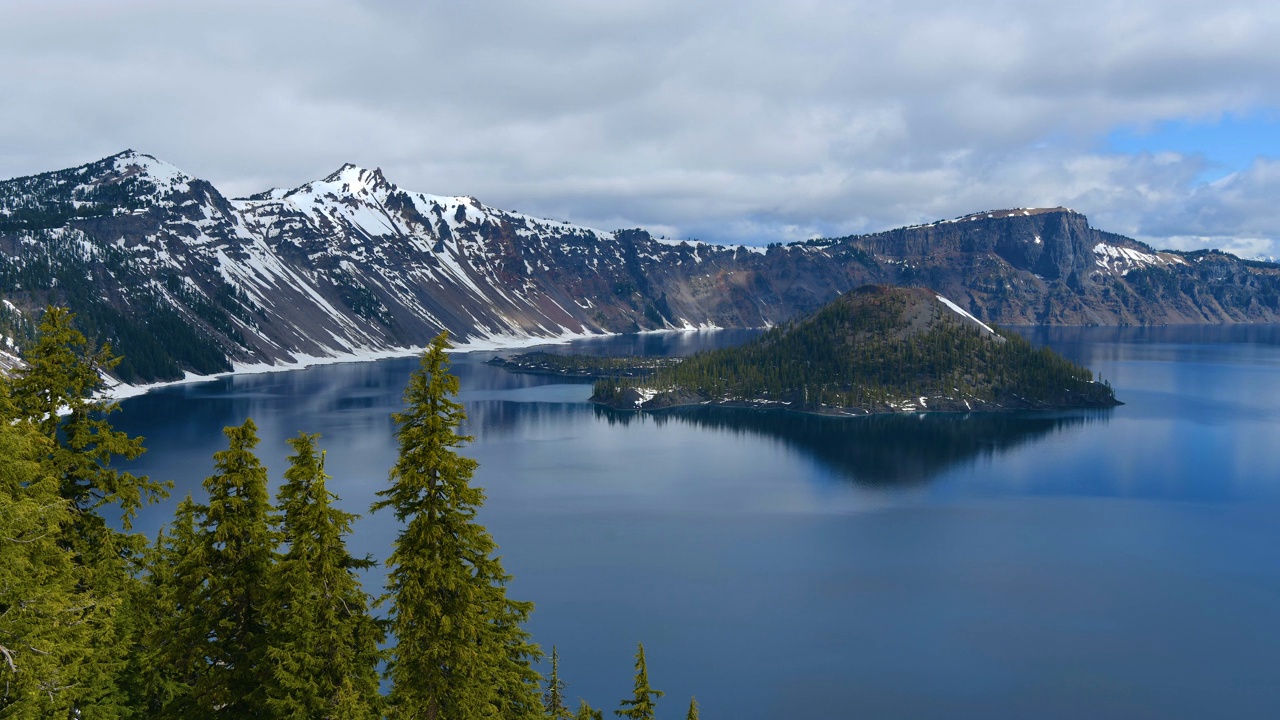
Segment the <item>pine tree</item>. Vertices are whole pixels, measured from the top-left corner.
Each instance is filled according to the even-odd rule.
[[[396,642],[388,663],[390,717],[440,719],[498,717],[511,720],[542,717],[537,674],[530,663],[541,654],[522,627],[532,609],[532,603],[513,601],[506,596],[507,575],[495,553],[496,544],[474,515],[485,499],[482,490],[469,484],[477,462],[459,455],[456,449],[472,439],[457,433],[466,416],[454,398],[459,390],[459,380],[448,372],[447,334],[441,333],[422,356],[420,368],[412,375],[404,395],[407,408],[393,416],[398,425],[399,457],[390,474],[391,485],[372,509],[392,508],[404,527],[387,562],[390,569],[385,600],[390,602],[389,625]]]
[[[146,555],[140,587],[128,597],[125,615],[139,619],[134,634],[135,649],[130,658],[126,674],[131,709],[137,718],[180,719],[209,717],[211,707],[197,696],[196,687],[209,669],[207,661],[211,609],[207,603],[209,574],[206,559],[206,544],[197,527],[207,509],[194,503],[189,494],[178,504],[173,522],[160,531],[153,549]]]
[[[145,548],[145,537],[127,532],[134,514],[142,506],[166,496],[166,485],[110,467],[115,458],[133,459],[143,452],[141,440],[115,430],[106,419],[118,406],[96,398],[105,387],[104,374],[119,362],[106,345],[95,351],[73,324],[74,316],[64,308],[48,307],[34,340],[23,352],[24,367],[12,378],[11,392],[18,416],[34,425],[49,441],[43,463],[58,481],[59,493],[70,504],[71,520],[61,526],[57,542],[72,553],[76,566],[78,591],[83,595],[82,615],[75,621],[89,637],[89,649],[66,693],[74,696],[78,712],[109,720],[127,715],[126,700],[118,684],[127,658],[129,622],[118,615],[122,599],[136,587],[130,564]],[[117,506],[125,533],[112,528],[100,512],[107,505]]]
[[[78,588],[79,571],[72,552],[57,542],[65,526],[72,522],[70,506],[60,495],[58,481],[42,461],[51,444],[33,425],[18,420],[4,383],[0,383],[0,494],[0,716],[22,720],[70,715],[77,695],[71,692],[79,678],[88,648],[86,628],[80,621],[86,596]]]
[[[695,697],[692,697],[687,715],[685,720],[700,720],[699,707]]]
[[[336,497],[327,490],[323,454],[316,454],[316,435],[301,434],[287,441],[295,451],[277,497],[279,537],[289,546],[273,573],[271,648],[267,652],[267,706],[273,717],[356,720],[381,718],[378,667],[383,631],[368,613],[368,600],[354,571],[373,566],[372,560],[352,558],[343,542],[356,516],[331,506]]]
[[[197,680],[195,698],[197,717],[216,711],[220,717],[252,718],[265,716],[265,695],[261,674],[268,642],[267,615],[276,537],[269,525],[270,506],[267,485],[267,472],[253,452],[258,442],[255,423],[250,419],[240,426],[223,429],[229,441],[228,449],[214,454],[215,473],[203,482],[209,498],[198,532],[208,573],[202,610],[208,618],[207,671]]]
[[[635,667],[636,671],[633,698],[621,701],[623,709],[615,710],[615,715],[631,718],[635,720],[654,720],[655,699],[664,695],[662,691],[653,690],[649,684],[643,644],[638,644]]]
[[[603,720],[603,711],[595,709],[584,700],[580,699],[580,706],[573,720]]]
[[[166,485],[110,467],[115,458],[132,460],[143,452],[142,440],[113,429],[106,417],[118,409],[118,404],[97,398],[107,386],[103,376],[119,362],[108,345],[92,351],[86,338],[73,325],[74,316],[64,308],[48,307],[35,340],[21,355],[25,365],[12,382],[12,394],[20,416],[31,420],[55,444],[49,463],[60,478],[62,495],[72,502],[84,541],[95,544],[106,538],[113,548],[121,543],[95,511],[107,505],[119,506],[121,523],[127,531],[134,515],[142,506],[166,497]],[[146,542],[139,536],[130,536],[130,542]]]
[[[573,717],[564,702],[564,691],[567,684],[559,677],[557,648],[553,645],[551,656],[551,672],[543,698],[543,704],[548,718],[555,720],[569,720]]]

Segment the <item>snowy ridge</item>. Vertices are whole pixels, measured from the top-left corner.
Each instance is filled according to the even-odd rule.
[[[232,371],[203,375],[188,372],[179,380],[140,384],[114,382],[104,395],[107,399],[120,400],[144,394],[149,391],[169,386],[207,382],[230,376],[285,372],[319,366],[357,362],[363,362],[417,356],[425,350],[425,346],[379,349],[357,348],[348,352],[321,356],[316,356],[299,353],[293,356],[290,361],[273,363],[234,363]],[[578,333],[567,332],[554,337],[500,336],[458,344],[454,342],[447,351],[453,353],[482,352],[523,348],[538,345],[567,343],[575,340],[602,337],[608,334]]]
[[[1017,208],[987,211],[965,215],[951,219],[941,220],[909,226],[902,229],[913,229],[933,227],[992,219],[1005,219],[1013,217],[1029,217],[1042,214],[1059,212],[1074,213],[1070,208],[1060,207],[1046,208]]]
[[[163,196],[186,192],[190,189],[189,183],[194,179],[174,166],[149,155],[129,150],[112,157],[115,171],[119,174],[121,179],[137,175],[142,177],[154,184],[156,195]]]
[[[671,330],[717,327],[726,324],[708,315],[696,294],[661,299],[662,310],[635,291],[647,282],[637,275],[636,259],[675,266],[708,266],[707,278],[750,248],[660,243],[638,230],[627,236],[491,208],[471,197],[434,195],[405,190],[390,182],[380,170],[346,164],[324,178],[290,189],[276,189],[230,201],[211,186],[150,155],[129,151],[78,168],[0,183],[0,207],[50,206],[69,198],[88,210],[81,215],[117,219],[86,234],[71,217],[17,236],[33,252],[48,252],[51,265],[88,265],[85,280],[108,285],[119,304],[172,307],[240,372],[252,367],[283,367],[412,352],[444,328],[464,347],[502,347],[614,332],[615,328]],[[30,263],[20,254],[10,262]]]
[[[1111,272],[1125,275],[1138,267],[1152,266],[1188,265],[1185,259],[1175,254],[1169,253],[1147,253],[1131,248],[1099,243],[1093,247],[1096,265]]]
[[[604,333],[772,326],[816,309],[840,294],[869,283],[912,286],[927,278],[944,294],[964,297],[975,315],[1015,323],[1214,321],[1280,316],[1259,302],[1271,296],[1263,270],[1205,266],[1205,273],[1227,274],[1240,289],[1227,305],[1206,306],[1192,296],[1173,312],[1158,306],[1114,304],[1098,288],[1139,266],[1196,267],[1174,253],[1157,253],[1088,227],[1087,219],[1062,208],[1027,208],[980,213],[924,226],[868,235],[761,247],[657,239],[640,229],[605,231],[488,207],[473,197],[437,195],[403,189],[375,169],[346,164],[319,180],[229,200],[210,184],[142,152],[128,151],[74,168],[0,182],[0,276],[11,280],[0,292],[26,311],[67,298],[70,284],[87,286],[74,310],[113,320],[103,326],[126,356],[140,347],[149,356],[136,372],[145,378],[174,378],[186,371],[206,376],[230,369],[356,359],[423,348],[441,329],[470,346],[535,342]],[[1047,302],[1054,288],[1066,282],[1084,301],[1079,307]]]
[[[710,248],[725,249],[750,252],[761,254],[767,254],[768,247],[741,244],[733,245],[723,245],[712,243],[705,243],[701,241],[693,240],[678,240],[665,238],[652,238],[653,242],[671,247],[678,247],[687,246],[696,249],[702,246]]]

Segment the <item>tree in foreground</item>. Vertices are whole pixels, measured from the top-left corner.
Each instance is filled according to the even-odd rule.
[[[76,695],[67,691],[75,687],[88,646],[84,623],[80,622],[86,597],[77,589],[79,573],[72,552],[58,543],[62,529],[72,521],[70,506],[60,495],[58,480],[42,462],[51,444],[32,424],[15,419],[18,413],[10,402],[7,387],[0,382],[0,717],[26,719],[70,716]]]
[[[692,697],[686,718],[686,720],[699,720],[700,717],[699,712],[699,707],[695,697]]]
[[[194,689],[208,671],[206,658],[211,609],[206,602],[208,578],[204,542],[197,525],[205,510],[187,495],[177,506],[173,522],[161,529],[154,546],[145,558],[140,586],[127,597],[126,615],[136,618],[135,640],[126,673],[130,704],[135,717],[162,720],[208,717],[208,707],[198,699]]]
[[[571,720],[573,716],[565,704],[564,692],[566,684],[559,676],[557,647],[553,645],[551,656],[551,671],[543,697],[543,703],[547,717],[553,720]]]
[[[391,485],[372,509],[391,508],[404,526],[387,561],[390,571],[384,602],[389,601],[388,623],[395,642],[386,668],[390,684],[389,717],[446,720],[494,717],[510,720],[544,717],[537,687],[541,679],[530,663],[541,655],[522,626],[532,610],[532,603],[508,599],[505,586],[511,577],[504,571],[491,536],[474,518],[485,494],[469,483],[477,463],[456,451],[472,439],[457,433],[466,416],[455,398],[459,389],[459,380],[448,372],[447,333],[442,333],[430,344],[404,392],[405,410],[392,415],[398,426],[399,458],[390,473]]]
[[[131,461],[144,451],[141,438],[132,438],[112,427],[106,417],[119,408],[117,404],[98,397],[106,387],[105,376],[121,359],[112,355],[109,344],[93,350],[85,336],[74,327],[74,315],[64,308],[51,306],[46,310],[34,342],[21,353],[25,365],[12,380],[12,397],[20,415],[32,422],[55,444],[49,460],[62,485],[62,494],[74,505],[77,525],[93,524],[93,528],[79,529],[93,538],[114,533],[94,511],[109,504],[119,506],[121,523],[127,531],[135,512],[146,504],[167,497],[166,485],[109,466],[116,456]]]
[[[584,700],[580,699],[579,709],[575,715],[573,720],[604,720],[603,711],[594,708]]]
[[[277,497],[279,538],[289,546],[273,570],[271,646],[267,651],[266,703],[272,717],[359,720],[380,718],[378,663],[383,632],[368,612],[368,598],[354,572],[373,566],[372,560],[352,558],[343,542],[356,516],[333,507],[334,495],[327,490],[323,454],[317,452],[315,435],[300,434],[288,441],[294,451]]]
[[[70,516],[57,532],[58,544],[71,552],[76,566],[77,586],[82,595],[81,616],[73,621],[89,636],[88,654],[62,692],[75,697],[75,705],[80,713],[103,718],[123,717],[127,712],[125,698],[118,684],[126,660],[122,647],[128,646],[129,622],[118,613],[122,600],[135,586],[131,564],[145,549],[145,536],[128,532],[135,512],[144,505],[167,496],[166,485],[111,467],[115,458],[133,459],[143,452],[141,440],[114,429],[106,417],[118,407],[98,397],[105,388],[104,374],[119,362],[107,344],[95,350],[74,325],[74,316],[64,308],[48,307],[43,317],[35,340],[22,351],[24,366],[8,382],[16,415],[48,439],[41,463],[56,480],[59,494],[69,505]],[[106,506],[117,507],[123,532],[112,527],[101,513]]]
[[[635,720],[653,720],[656,706],[655,699],[664,695],[663,691],[653,690],[649,683],[643,644],[638,644],[635,667],[636,672],[633,698],[621,701],[623,709],[615,710],[615,715],[631,718]]]
[[[255,718],[264,716],[265,694],[261,674],[268,641],[268,606],[276,539],[269,523],[270,504],[267,486],[267,471],[253,452],[259,441],[252,419],[242,425],[223,429],[229,441],[228,449],[214,454],[215,473],[203,482],[209,498],[198,530],[207,577],[202,612],[208,624],[200,629],[209,639],[205,650],[209,667],[197,680],[195,702],[200,714],[217,712],[219,717]]]

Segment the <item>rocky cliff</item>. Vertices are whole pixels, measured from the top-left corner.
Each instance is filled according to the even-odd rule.
[[[846,291],[870,282],[930,286],[953,298],[980,319],[1004,323],[1093,324],[1280,321],[1280,267],[1215,252],[1161,253],[1135,241],[1093,229],[1082,215],[1061,208],[994,212],[875,234],[759,248],[659,241],[642,230],[601,231],[491,208],[470,197],[433,196],[400,188],[378,172],[347,164],[322,180],[239,199],[225,198],[213,185],[146,154],[128,151],[80,167],[0,182],[0,351],[9,353],[27,338],[45,303],[68,304],[89,336],[112,342],[127,358],[118,371],[128,381],[154,380],[226,370],[238,363],[282,363],[309,357],[352,356],[423,345],[442,328],[463,343],[684,327],[749,327],[771,325],[814,310]]]

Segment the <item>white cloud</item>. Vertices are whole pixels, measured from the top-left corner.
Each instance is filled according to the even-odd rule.
[[[1170,242],[1275,243],[1280,224],[1264,193],[1275,188],[1274,165],[1265,159],[1213,186],[1199,185],[1200,156],[1105,154],[1097,140],[1116,126],[1141,127],[1169,118],[1213,118],[1227,112],[1280,107],[1280,4],[1178,0],[953,3],[791,2],[498,1],[464,4],[322,0],[286,3],[53,1],[4,5],[0,17],[0,175],[9,176],[76,164],[129,147],[154,153],[236,194],[308,181],[347,161],[380,166],[401,185],[430,192],[474,195],[493,205],[606,227],[643,225],[700,238],[763,241],[878,229],[998,207],[1065,204],[1088,213],[1096,226]]]

